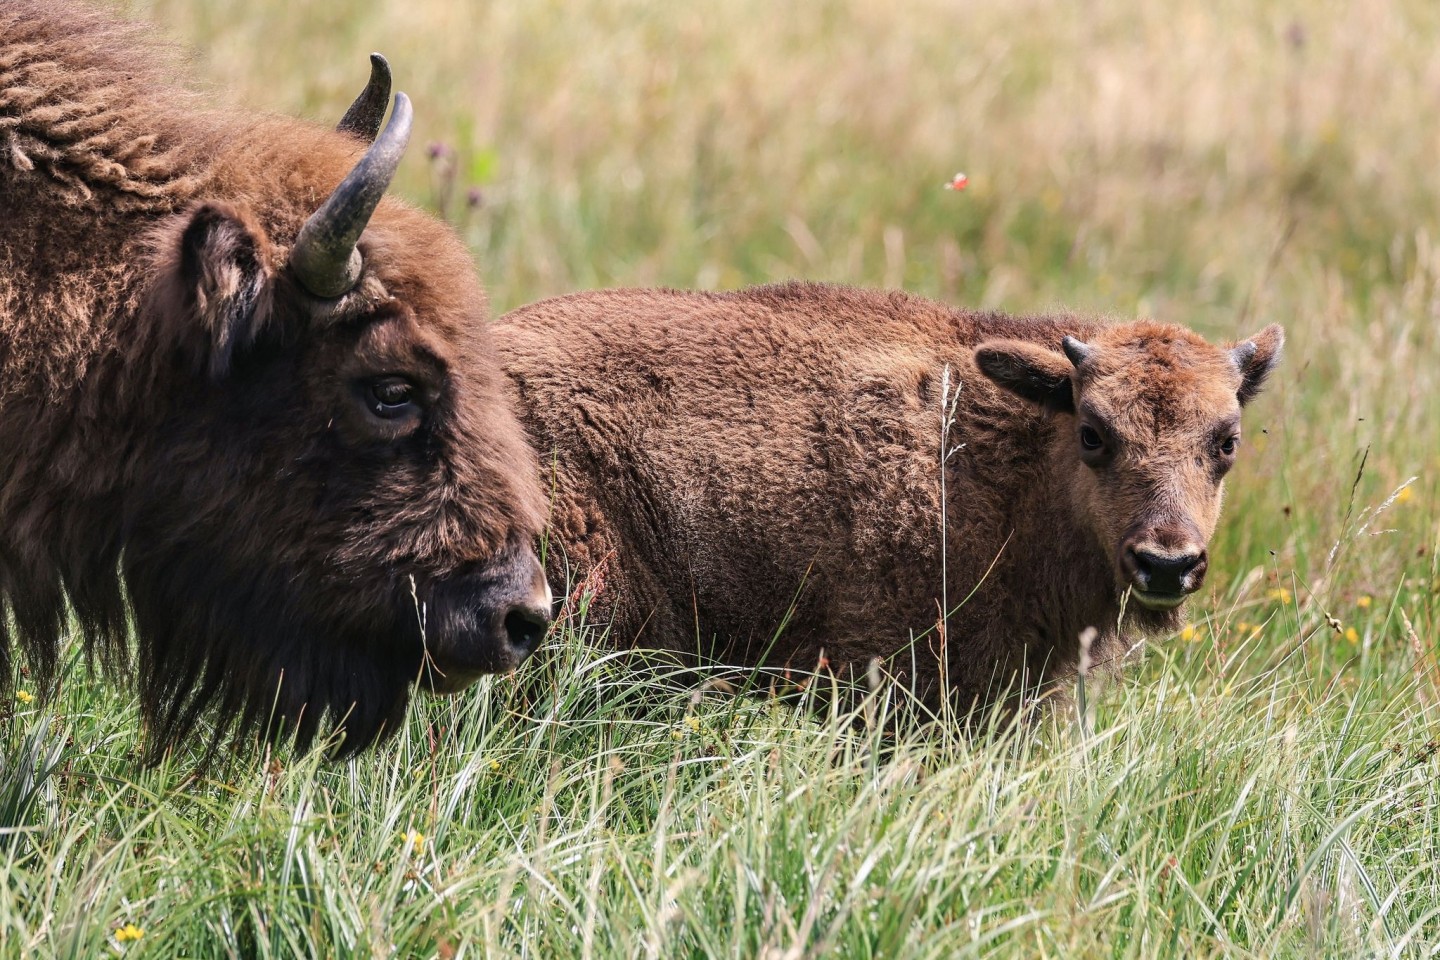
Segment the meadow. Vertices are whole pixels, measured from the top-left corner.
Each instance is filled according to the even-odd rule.
[[[334,121],[366,78],[366,53],[383,50],[416,106],[417,133],[397,190],[451,220],[472,248],[496,311],[580,288],[627,285],[726,287],[793,277],[899,287],[969,307],[1159,316],[1225,338],[1284,323],[1286,362],[1251,409],[1206,585],[1184,630],[1146,645],[1118,681],[1096,684],[1033,729],[996,724],[980,737],[866,730],[843,715],[636,682],[577,604],[548,642],[549,668],[485,681],[461,698],[417,701],[402,732],[376,752],[345,763],[258,751],[194,777],[197,754],[142,768],[144,736],[130,692],[92,676],[76,651],[56,697],[46,702],[25,686],[0,708],[0,957],[997,957],[1426,957],[1440,954],[1440,124],[1440,7],[1425,0],[1214,0],[1210,4],[835,0],[686,4],[616,0],[424,0],[312,4],[281,0],[129,0],[125,8],[190,50],[195,82],[213,101]],[[960,169],[970,178],[963,192],[942,187]]]

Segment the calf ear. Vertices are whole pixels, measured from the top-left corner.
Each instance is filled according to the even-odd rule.
[[[1284,331],[1280,325],[1272,324],[1250,339],[1242,341],[1232,348],[1231,356],[1243,379],[1237,391],[1238,400],[1242,405],[1246,404],[1260,392],[1267,378],[1280,361],[1284,342]]]
[[[203,360],[212,379],[220,380],[228,375],[236,358],[259,340],[269,317],[270,272],[266,264],[267,241],[263,232],[243,213],[223,204],[206,203],[192,211],[180,237],[179,272],[182,300],[190,317],[197,317],[209,334],[208,356]]]
[[[1060,354],[1028,342],[1013,340],[997,340],[981,344],[975,351],[975,361],[981,372],[997,385],[1017,395],[1040,404],[1048,410],[1059,412],[1074,412],[1074,400],[1071,375],[1075,368],[1071,360]]]

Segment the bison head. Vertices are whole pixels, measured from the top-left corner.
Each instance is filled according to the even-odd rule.
[[[137,400],[147,425],[133,454],[123,522],[123,573],[138,636],[142,705],[161,747],[185,736],[209,710],[219,735],[260,727],[309,743],[325,721],[345,731],[341,753],[358,751],[397,723],[413,682],[442,693],[460,689],[482,674],[512,669],[539,643],[549,619],[550,594],[533,548],[544,516],[536,463],[507,400],[485,329],[487,305],[465,248],[445,225],[383,196],[410,136],[411,106],[397,93],[389,124],[376,136],[389,88],[379,60],[375,79],[336,133],[282,120],[217,160],[212,191],[157,233],[149,308],[130,348],[137,358],[164,358]]]
[[[1207,566],[1207,546],[1220,514],[1224,478],[1236,460],[1241,438],[1241,408],[1258,393],[1280,356],[1284,331],[1277,325],[1231,347],[1215,347],[1184,328],[1140,321],[1101,329],[1086,342],[1066,336],[1057,351],[1017,340],[982,343],[975,355],[980,369],[999,386],[1038,403],[1060,419],[1051,453],[1052,465],[1081,522],[1112,561],[1116,583],[1158,622],[1202,586]]]

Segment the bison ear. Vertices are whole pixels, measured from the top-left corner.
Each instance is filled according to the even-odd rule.
[[[1242,405],[1246,404],[1260,392],[1267,378],[1280,361],[1284,342],[1284,330],[1280,325],[1272,324],[1253,337],[1237,344],[1231,351],[1232,358],[1241,375],[1241,383],[1237,391],[1238,400]]]
[[[975,351],[975,361],[981,372],[997,385],[1012,393],[1040,404],[1048,410],[1058,412],[1074,412],[1074,400],[1071,375],[1075,368],[1071,361],[1060,354],[1028,342],[1013,340],[999,340],[983,343]]]
[[[268,294],[270,274],[265,257],[267,242],[262,231],[244,214],[224,204],[208,203],[194,209],[180,237],[180,279],[188,306],[209,333],[209,351],[205,363],[212,379],[220,380],[228,375],[236,359],[260,339],[269,316]]]

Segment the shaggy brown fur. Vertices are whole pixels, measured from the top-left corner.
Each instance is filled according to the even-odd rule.
[[[365,271],[355,289],[332,301],[306,294],[287,267],[287,252],[300,227],[356,163],[367,145],[354,137],[291,119],[208,111],[163,78],[169,68],[132,26],[58,0],[5,0],[0,6],[0,677],[8,678],[9,628],[43,682],[53,676],[69,600],[91,651],[112,666],[127,661],[127,613],[134,619],[143,710],[160,749],[186,735],[210,706],[220,735],[283,718],[305,744],[327,715],[346,729],[345,752],[361,749],[396,720],[427,655],[448,690],[485,671],[510,668],[522,654],[503,618],[545,592],[531,546],[543,516],[532,454],[508,407],[484,322],[487,307],[465,249],[445,226],[393,199],[382,200],[360,242]],[[385,420],[371,412],[379,382],[401,382],[414,398]]]
[[[509,377],[555,493],[553,577],[576,576],[598,591],[591,611],[614,622],[613,640],[731,663],[812,670],[821,662],[852,675],[880,656],[934,706],[946,684],[962,710],[1027,677],[1048,684],[1075,671],[1082,630],[1096,627],[1095,660],[1119,659],[1133,637],[1175,627],[1179,600],[1204,578],[1204,548],[1219,514],[1222,477],[1231,464],[1241,402],[1253,396],[1278,356],[1282,331],[1273,326],[1238,351],[1213,347],[1183,328],[1144,321],[1111,325],[1071,316],[1021,318],[961,311],[904,294],[795,283],[721,294],[627,290],[578,294],[521,308],[500,319],[495,331]],[[942,420],[951,416],[944,481],[941,492]],[[1066,333],[1089,343],[1072,345],[1079,367],[1059,351]],[[1118,629],[1126,588],[1135,589]],[[938,631],[943,596],[952,608]]]

